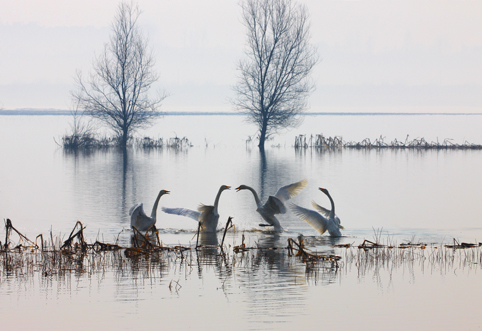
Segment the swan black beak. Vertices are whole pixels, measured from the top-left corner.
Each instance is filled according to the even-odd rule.
[[[239,192],[241,189],[240,185],[238,188],[237,186],[236,190],[235,188],[236,192]]]

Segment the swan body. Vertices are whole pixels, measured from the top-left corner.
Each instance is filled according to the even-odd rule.
[[[259,198],[257,192],[252,187],[245,185],[240,185],[236,190],[238,192],[242,190],[248,190],[252,192],[257,206],[256,210],[268,224],[258,224],[263,227],[268,226],[273,226],[275,231],[282,231],[283,229],[279,221],[275,215],[278,214],[282,214],[286,213],[286,208],[284,204],[287,200],[300,193],[306,186],[308,182],[306,179],[301,181],[281,187],[277,192],[275,196],[270,196],[264,205]]]
[[[331,236],[338,237],[342,235],[340,230],[345,228],[340,224],[340,219],[335,214],[335,207],[334,202],[332,198],[327,189],[323,188],[318,189],[327,195],[330,200],[331,204],[331,211],[317,204],[313,200],[312,205],[317,211],[307,209],[291,203],[291,209],[296,216],[305,221],[321,234],[322,234],[328,231]]]
[[[166,213],[189,217],[199,222],[200,223],[201,231],[206,232],[215,232],[218,224],[219,217],[218,210],[218,206],[221,194],[225,190],[230,189],[230,186],[222,185],[219,189],[215,199],[214,205],[208,205],[200,204],[197,211],[192,210],[184,208],[161,208]]]
[[[155,201],[150,217],[145,214],[143,207],[143,203],[140,203],[134,206],[130,209],[129,214],[131,217],[131,228],[135,227],[138,231],[147,231],[150,227],[155,226],[156,222],[156,215],[159,201],[161,197],[165,194],[169,194],[169,191],[165,190],[161,190],[158,195]]]

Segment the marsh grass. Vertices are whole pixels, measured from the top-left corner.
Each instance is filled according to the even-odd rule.
[[[277,270],[279,266],[287,263],[298,267],[305,266],[305,276],[317,283],[333,283],[339,276],[355,269],[358,277],[363,278],[371,274],[376,280],[383,274],[388,274],[390,278],[398,270],[407,270],[411,273],[417,268],[423,272],[428,271],[443,274],[457,270],[471,270],[480,269],[482,264],[482,245],[478,243],[460,243],[454,239],[454,244],[442,244],[416,242],[414,238],[398,245],[389,235],[382,234],[382,230],[374,230],[374,238],[358,244],[340,244],[331,246],[332,252],[328,254],[319,253],[312,247],[306,247],[306,242],[301,235],[295,239],[289,238],[285,247],[261,247],[257,244],[251,247],[246,245],[244,232],[241,237],[241,245],[224,245],[225,231],[223,235],[222,245],[197,246],[166,246],[161,243],[157,229],[151,229],[143,233],[134,229],[131,247],[120,246],[117,239],[114,243],[105,243],[96,239],[93,244],[88,244],[84,235],[85,226],[78,221],[65,241],[50,232],[49,236],[38,235],[34,241],[21,234],[9,220],[5,220],[5,242],[1,243],[0,258],[0,283],[8,278],[25,279],[37,275],[47,278],[55,277],[61,279],[69,275],[81,276],[85,275],[102,274],[108,271],[114,272],[116,278],[150,279],[151,281],[169,274],[174,270],[182,269],[191,272],[194,268],[201,274],[206,266],[215,266],[227,280],[232,277],[236,269],[249,270],[257,270],[264,265],[270,270]],[[178,292],[183,288],[177,281],[171,280],[169,287],[171,291]],[[231,229],[233,222],[229,218],[226,226],[227,230]]]
[[[110,137],[105,136],[101,137],[96,134],[92,131],[87,131],[85,132],[72,132],[61,137],[60,143],[56,141],[57,145],[61,146],[66,151],[93,150],[117,148],[121,147],[122,141],[122,137],[118,136]],[[161,138],[141,137],[130,137],[128,141],[127,147],[150,150],[151,149],[160,149],[164,148],[177,149],[185,149],[193,146],[189,139],[185,137],[180,138],[176,136],[168,139]]]
[[[392,142],[387,142],[383,136],[373,140],[366,138],[359,142],[353,141],[344,141],[342,137],[338,136],[332,137],[326,137],[322,134],[311,135],[309,136],[301,134],[295,137],[294,147],[297,149],[313,148],[318,149],[341,149],[345,148],[350,149],[415,149],[419,150],[432,149],[475,149],[479,150],[482,149],[482,145],[473,144],[466,141],[462,144],[453,143],[453,139],[445,139],[441,142],[438,140],[429,142],[423,138],[410,139],[408,134],[404,140],[398,140],[395,138]]]

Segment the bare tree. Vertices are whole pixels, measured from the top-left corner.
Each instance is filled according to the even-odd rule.
[[[121,146],[125,147],[132,133],[138,129],[152,124],[153,118],[159,114],[158,109],[165,95],[159,95],[153,99],[148,93],[153,83],[157,81],[159,77],[154,70],[155,62],[152,53],[148,48],[148,39],[143,37],[137,25],[138,18],[140,14],[139,6],[129,3],[120,3],[112,25],[112,34],[109,42],[105,44],[103,53],[93,61],[93,72],[90,76],[88,82],[84,82],[81,71],[77,73],[76,82],[79,89],[71,94],[78,103],[81,109],[95,118],[99,119],[115,132],[120,141]]]
[[[306,108],[308,95],[314,90],[314,85],[309,78],[309,74],[318,60],[317,51],[309,43],[310,36],[307,9],[303,6],[295,3],[290,0],[245,0],[241,5],[243,12],[243,22],[247,30],[247,47],[245,53],[245,59],[240,61],[237,68],[240,73],[240,80],[234,88],[237,97],[233,102],[237,110],[248,113],[247,119],[258,126],[259,132],[259,148],[263,151],[265,142],[271,135],[276,134],[279,129],[294,126],[298,123],[297,116]]]

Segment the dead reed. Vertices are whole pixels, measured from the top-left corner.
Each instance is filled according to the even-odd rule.
[[[422,138],[409,139],[409,135],[403,140],[399,140],[395,139],[390,142],[385,141],[385,137],[381,136],[373,141],[367,137],[360,142],[350,141],[344,141],[342,137],[338,136],[332,137],[326,137],[321,134],[317,134],[315,135],[298,135],[295,139],[294,147],[297,149],[305,149],[309,148],[322,149],[342,149],[346,148],[353,149],[407,149],[426,150],[430,149],[439,150],[466,150],[471,149],[478,150],[482,149],[482,145],[473,144],[466,141],[462,144],[453,143],[451,139],[444,139],[442,142],[438,141],[429,142]]]
[[[319,253],[308,247],[302,235],[295,239],[289,238],[285,247],[262,247],[257,244],[250,246],[246,245],[244,232],[241,236],[241,245],[225,245],[224,241],[227,231],[233,227],[231,216],[227,221],[221,245],[171,246],[163,245],[155,227],[143,233],[134,228],[130,247],[119,246],[117,239],[114,243],[107,243],[97,240],[92,244],[87,243],[84,233],[85,227],[81,222],[77,222],[67,238],[63,240],[51,234],[46,239],[42,234],[31,240],[17,230],[10,219],[5,220],[5,241],[0,243],[0,284],[4,277],[15,277],[20,279],[38,274],[44,277],[64,277],[70,274],[78,275],[100,273],[113,269],[118,277],[130,277],[146,279],[169,273],[170,267],[191,269],[197,266],[199,273],[207,265],[214,265],[225,273],[226,277],[232,274],[235,267],[258,269],[264,263],[270,268],[280,263],[304,265],[306,276],[317,281],[318,277],[324,282],[333,282],[340,271],[345,273],[355,268],[359,277],[364,277],[369,274],[379,275],[384,271],[389,274],[398,269],[414,270],[416,266],[422,270],[438,271],[443,274],[453,270],[481,268],[482,262],[482,243],[460,243],[454,239],[452,244],[438,244],[409,241],[398,245],[388,236],[383,244],[381,230],[376,231],[373,240],[364,240],[360,244],[346,243],[332,245],[329,253]],[[180,291],[180,283],[171,281],[170,288],[175,291]]]
[[[77,134],[68,134],[61,137],[60,143],[55,142],[67,151],[88,150],[94,150],[114,148],[121,146],[121,137],[99,137],[90,131],[85,133]],[[149,137],[145,137],[141,138],[130,138],[127,146],[142,149],[160,149],[164,148],[177,149],[185,149],[193,146],[189,139],[185,137],[181,138],[177,137],[173,137],[168,139],[159,138],[157,139]]]
[[[480,268],[482,261],[482,243],[458,243],[454,238],[454,245],[449,245],[419,242],[417,243],[409,242],[396,245],[388,237],[386,245],[379,240],[370,241],[365,239],[359,246],[347,245],[335,245],[334,247],[340,250],[343,262],[341,266],[345,269],[355,267],[360,277],[364,277],[370,273],[378,277],[383,269],[390,275],[397,269],[406,269],[414,271],[415,267],[423,271],[427,269],[433,272],[437,270],[442,273],[445,273],[456,268],[467,269]]]
[[[177,137],[170,138],[166,140],[162,138],[154,139],[149,137],[137,138],[134,139],[134,146],[139,148],[148,149],[166,148],[179,149],[184,149],[193,146],[187,137],[180,138],[176,136]]]

